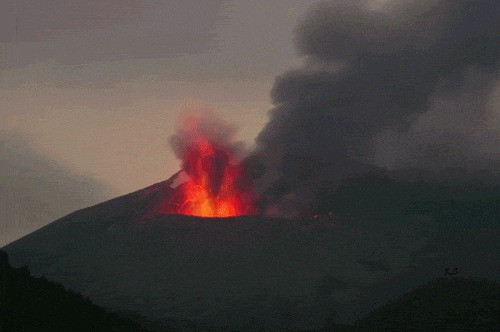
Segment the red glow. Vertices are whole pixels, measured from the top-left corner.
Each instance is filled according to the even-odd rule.
[[[232,157],[228,152],[214,146],[213,143],[205,139],[200,139],[197,143],[186,150],[184,159],[186,166],[190,168],[185,170],[191,179],[183,185],[183,197],[177,213],[181,214],[208,217],[225,217],[249,214],[253,212],[253,207],[251,196],[238,188],[238,181],[244,173],[240,165],[236,164]]]
[[[203,136],[195,135],[195,137],[190,137],[189,141],[182,149],[183,170],[189,177],[187,181],[177,187],[161,205],[160,212],[167,214],[178,214],[205,217],[228,217],[255,214],[255,200],[252,188],[246,180],[243,167],[238,161],[233,150],[222,142],[215,142]]]

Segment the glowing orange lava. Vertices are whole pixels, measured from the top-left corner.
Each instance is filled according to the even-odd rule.
[[[183,154],[183,171],[188,175],[189,179],[175,189],[174,193],[163,205],[163,213],[188,215],[206,217],[226,217],[246,215],[255,213],[254,195],[248,183],[245,183],[243,167],[232,154],[230,150],[205,138],[198,138],[185,147]]]

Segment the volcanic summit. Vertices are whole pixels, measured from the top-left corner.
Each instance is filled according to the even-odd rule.
[[[175,175],[171,182],[176,182],[175,187],[162,201],[156,208],[155,212],[165,214],[178,214],[205,217],[230,217],[254,214],[256,209],[256,196],[250,183],[246,177],[245,170],[239,159],[237,145],[234,141],[233,129],[220,121],[194,116],[189,116],[184,119],[184,124],[172,138],[171,142],[175,152],[182,162],[182,172]]]

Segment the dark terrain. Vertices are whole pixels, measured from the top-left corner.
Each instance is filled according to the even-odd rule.
[[[460,331],[464,330],[487,331],[498,331],[500,327],[500,283],[491,281],[459,278],[451,278],[438,279],[421,286],[391,302],[373,311],[364,318],[358,321],[353,328],[384,331],[390,330],[397,331],[419,330],[434,331]]]
[[[31,276],[27,267],[13,268],[8,261],[8,257],[5,252],[0,251],[0,331],[146,331],[139,323],[107,311],[95,305],[88,299],[75,292],[66,289],[58,283],[50,281],[43,277],[37,278]]]
[[[339,328],[358,323],[365,325],[400,324],[389,313],[401,312],[397,306],[377,316],[381,307],[431,280],[439,280],[449,272],[453,278],[498,280],[500,269],[498,254],[499,186],[488,179],[481,181],[462,179],[433,184],[427,180],[402,181],[394,177],[369,175],[343,182],[335,191],[322,193],[323,200],[318,206],[319,217],[290,220],[254,216],[210,219],[154,213],[156,204],[171,191],[170,182],[166,181],[137,192],[73,213],[3,248],[9,254],[13,266],[28,266],[34,276],[47,278],[83,295],[97,305],[115,312],[133,312],[149,321],[164,322],[153,329],[169,326],[170,322],[185,322],[184,326],[213,327],[240,329],[318,329],[328,324]],[[451,303],[459,303],[443,280],[435,283],[445,288],[431,298],[441,301],[435,312],[453,311]],[[458,293],[476,284],[453,279]],[[414,311],[420,300],[408,301],[409,313]],[[471,310],[490,310],[480,304],[471,306]],[[485,281],[484,292],[497,289]],[[482,304],[487,295],[472,300]],[[496,305],[494,292],[491,305]],[[411,325],[416,321],[405,319]]]
[[[0,251],[0,310],[0,331],[145,331],[154,330],[167,331],[180,329],[185,330],[215,330],[186,322],[174,322],[170,325],[166,322],[150,322],[135,314],[135,320],[105,310],[95,305],[89,300],[57,283],[41,278],[32,277],[26,267],[16,268],[11,267],[4,252]],[[468,330],[495,331],[500,329],[500,286],[498,282],[451,277],[438,279],[417,288],[393,301],[373,311],[352,325],[341,325],[327,322],[322,330],[351,331],[361,331],[444,330],[453,331]]]

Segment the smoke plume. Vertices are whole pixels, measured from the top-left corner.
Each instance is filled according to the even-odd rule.
[[[461,119],[461,123],[455,125],[457,131],[474,118],[476,136],[492,141],[500,137],[498,128],[487,128],[487,118],[491,117],[498,99],[491,99],[498,76],[500,33],[498,21],[499,7],[497,1],[489,0],[474,2],[447,0],[428,0],[424,1],[387,1],[377,6],[365,1],[338,1],[320,4],[313,8],[299,24],[296,31],[296,47],[305,60],[301,68],[290,70],[277,78],[271,93],[274,106],[270,114],[270,121],[257,137],[257,153],[250,160],[265,160],[266,172],[261,179],[261,188],[266,188],[267,196],[282,199],[292,192],[306,200],[308,188],[327,178],[340,178],[377,168],[470,166],[464,158],[469,150],[476,149],[469,132],[453,133],[443,137],[441,131],[449,124],[448,119]],[[490,167],[498,157],[491,149],[481,155],[479,167]],[[450,148],[453,158],[435,159],[440,156],[436,145]],[[419,135],[425,135],[425,125],[430,129],[429,139],[420,141]],[[441,105],[447,109],[438,116],[432,115]],[[398,151],[403,155],[395,155],[387,152]],[[436,121],[429,122],[429,112]],[[382,160],[385,156],[393,161]]]
[[[251,183],[247,177],[245,167],[240,163],[242,144],[235,139],[235,129],[213,116],[207,116],[207,114],[186,116],[183,124],[175,135],[171,137],[171,144],[177,157],[182,161],[182,171],[188,177],[187,181],[176,189],[174,194],[163,202],[160,210],[164,213],[170,213],[209,217],[224,217],[253,214],[255,210],[255,199]]]

